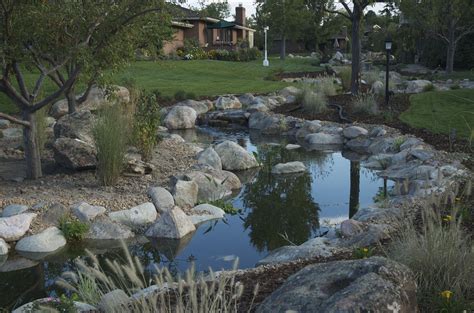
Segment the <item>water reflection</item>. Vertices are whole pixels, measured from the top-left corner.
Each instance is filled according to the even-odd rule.
[[[244,219],[244,227],[249,230],[250,241],[259,251],[272,250],[285,245],[290,241],[296,244],[300,244],[307,240],[319,227],[319,206],[313,199],[311,192],[312,179],[308,172],[297,175],[273,175],[270,170],[274,164],[292,161],[296,160],[296,152],[283,149],[277,146],[266,145],[259,147],[258,156],[263,166],[256,176],[253,182],[246,187],[241,196],[244,206],[249,213]]]
[[[349,218],[351,218],[357,211],[359,207],[360,182],[360,163],[356,161],[351,161],[350,164],[350,187],[349,210]]]

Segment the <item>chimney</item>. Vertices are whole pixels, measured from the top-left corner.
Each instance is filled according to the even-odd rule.
[[[246,26],[246,18],[245,9],[240,2],[239,6],[236,7],[235,23],[242,26]]]

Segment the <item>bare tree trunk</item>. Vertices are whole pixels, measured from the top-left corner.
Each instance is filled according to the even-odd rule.
[[[75,85],[73,84],[66,92],[66,97],[68,104],[68,113],[71,114],[75,112],[76,112],[76,100],[75,89]]]
[[[455,31],[455,25],[451,22],[450,21],[450,26],[448,32],[448,43],[447,52],[446,69],[446,73],[450,75],[453,71],[454,59],[456,46]]]
[[[280,58],[281,60],[285,60],[286,54],[286,37],[287,36],[283,35],[281,40],[280,51]]]
[[[351,94],[357,95],[359,91],[359,84],[360,62],[361,43],[360,40],[360,24],[362,16],[362,9],[358,3],[354,1],[354,4],[352,20],[352,35],[351,33],[352,40],[351,49],[352,61],[351,84]]]
[[[37,133],[35,113],[31,113],[26,111],[23,114],[23,119],[29,123],[29,126],[23,128],[24,140],[25,156],[27,168],[27,179],[39,179],[42,175],[42,171],[40,151],[37,139]]]

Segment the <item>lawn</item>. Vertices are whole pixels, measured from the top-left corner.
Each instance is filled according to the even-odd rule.
[[[452,128],[456,129],[457,136],[474,139],[474,90],[470,89],[462,89],[458,90],[429,92],[413,95],[410,98],[411,105],[409,109],[400,115],[401,120],[414,127],[427,129],[434,133],[449,134]]]
[[[255,93],[266,93],[278,90],[289,84],[283,82],[264,80],[266,76],[273,71],[282,70],[286,72],[318,71],[322,68],[312,65],[313,59],[287,59],[283,61],[277,58],[270,58],[270,67],[262,67],[262,60],[247,62],[230,62],[210,60],[175,61],[137,61],[112,76],[112,81],[117,84],[122,84],[127,80],[133,80],[139,88],[147,90],[159,90],[163,96],[172,96],[180,90],[200,96],[215,96],[220,94],[231,93],[239,94],[248,92]],[[0,93],[0,111],[8,113],[16,112],[15,108],[4,95]],[[26,76],[26,82],[32,85],[36,76],[32,74]],[[45,92],[53,91],[53,86],[49,81],[45,86]]]

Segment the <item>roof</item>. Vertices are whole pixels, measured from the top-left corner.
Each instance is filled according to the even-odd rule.
[[[237,25],[234,23],[223,20],[220,20],[219,22],[212,24],[208,25],[207,28],[210,29],[218,29],[229,28],[233,28]]]

